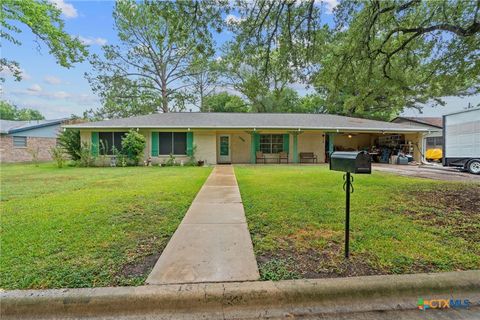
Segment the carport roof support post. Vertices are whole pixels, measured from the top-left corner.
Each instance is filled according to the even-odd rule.
[[[328,133],[328,143],[329,143],[328,148],[329,158],[331,155],[334,151],[334,138],[335,134],[333,133]]]

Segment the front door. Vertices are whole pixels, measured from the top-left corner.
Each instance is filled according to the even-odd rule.
[[[219,138],[219,163],[231,163],[230,141],[230,135],[220,135]]]

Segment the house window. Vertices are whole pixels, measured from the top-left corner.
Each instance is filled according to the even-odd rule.
[[[186,155],[187,142],[186,141],[186,132],[159,132],[159,155],[167,155],[171,154],[178,155]]]
[[[122,151],[122,146],[121,144],[123,137],[126,133],[127,132],[99,132],[99,150],[101,155],[113,155],[113,148],[114,146],[117,151]]]
[[[260,149],[263,153],[272,154],[278,153],[283,151],[283,135],[281,134],[261,134],[260,137]]]
[[[27,137],[19,136],[13,136],[13,146],[17,148],[23,148],[27,147]]]
[[[426,143],[427,149],[441,149],[443,144],[443,137],[427,137],[426,139]]]

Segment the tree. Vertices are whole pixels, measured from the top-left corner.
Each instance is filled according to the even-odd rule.
[[[211,94],[205,98],[203,108],[199,109],[203,112],[249,112],[249,107],[243,100],[243,99],[238,96],[229,94],[226,92],[220,92],[222,93]]]
[[[231,88],[242,94],[249,102],[254,112],[271,112],[272,107],[269,101],[266,97],[273,91],[277,96],[291,84],[295,82],[295,78],[293,70],[284,66],[280,56],[279,50],[270,53],[271,60],[269,66],[269,72],[264,72],[264,58],[263,53],[267,48],[251,47],[242,51],[241,46],[238,42],[230,42],[224,50],[224,55],[221,62],[222,81],[223,85]]]
[[[18,109],[16,118],[18,119],[16,120],[42,120],[46,118],[37,110],[26,108],[21,108],[23,109]]]
[[[78,129],[68,129],[61,132],[58,137],[58,143],[65,151],[70,157],[74,161],[80,160],[82,151],[80,132]]]
[[[281,77],[283,83],[312,83],[325,104],[324,108],[327,112],[383,119],[388,119],[405,108],[418,108],[419,103],[434,102],[442,104],[441,97],[449,95],[471,95],[479,92],[480,52],[480,42],[479,1],[436,1],[400,0],[342,1],[334,11],[336,25],[329,27],[321,22],[321,5],[315,0],[302,1],[288,0],[271,1],[266,0],[238,1],[237,12],[241,16],[229,25],[236,39],[228,44],[228,51],[237,53],[227,77],[234,75],[233,87],[261,109],[266,110],[267,106],[262,106],[262,99],[269,91],[276,90],[272,84],[270,76],[282,69],[292,72],[290,78]]]
[[[262,112],[285,113],[316,113],[323,112],[324,101],[316,94],[312,94],[300,97],[297,91],[291,88],[287,87],[279,91],[270,91],[262,100],[262,109],[258,110],[255,105],[252,108],[252,112]]]
[[[124,136],[121,143],[122,147],[122,151],[134,165],[138,165],[138,163],[142,156],[146,145],[146,139],[143,135],[132,129]]]
[[[0,119],[7,120],[16,120],[20,121],[33,120],[42,120],[46,118],[37,110],[26,108],[19,109],[17,106],[11,104],[6,101],[0,101]]]
[[[7,120],[17,120],[16,118],[18,109],[17,108],[16,106],[12,105],[5,101],[0,100],[0,119]]]
[[[406,108],[418,108],[419,104],[433,101],[439,104],[443,104],[441,97],[451,95],[465,96],[478,93],[480,88],[480,58],[480,46],[479,1],[397,1],[343,2],[336,12],[337,28],[314,62],[320,65],[320,70],[315,76],[313,82],[318,92],[324,96],[329,112],[388,120]]]
[[[82,44],[79,39],[68,34],[64,29],[64,23],[60,16],[61,12],[55,5],[48,1],[44,0],[39,1],[29,0],[2,0],[2,13],[0,16],[0,23],[2,27],[2,32],[0,32],[0,39],[4,40],[16,45],[21,45],[21,42],[14,36],[22,31],[13,21],[26,25],[36,37],[48,47],[49,51],[61,66],[68,68],[72,67],[74,63],[83,61],[88,54],[85,45]],[[4,58],[0,58],[0,70],[8,70],[14,77],[17,82],[22,79],[22,73],[18,62]],[[5,78],[0,78],[3,82]]]
[[[328,111],[325,106],[325,101],[320,95],[316,94],[307,94],[299,99],[298,106],[295,112],[302,113],[325,113]]]
[[[321,44],[321,31],[323,27],[321,21],[321,5],[315,0],[280,0],[276,1],[266,0],[237,0],[235,8],[240,17],[237,22],[229,24],[236,36],[236,40],[240,45],[240,51],[249,51],[249,48],[262,48],[257,54],[262,61],[261,71],[266,75],[272,71],[273,60],[280,61],[283,66],[303,75],[310,68],[309,60],[314,52]],[[270,55],[277,50],[277,56]]]
[[[217,65],[214,61],[209,61],[207,58],[201,57],[195,62],[194,62],[190,69],[192,74],[188,79],[187,77],[187,83],[191,84],[191,92],[193,96],[193,100],[197,107],[201,110],[206,110],[205,105],[205,99],[209,97],[216,89],[219,78],[219,69]]]
[[[213,53],[211,29],[216,30],[221,23],[220,8],[222,1],[176,1],[148,1],[138,2],[131,0],[116,1],[113,15],[116,30],[121,44],[103,46],[104,58],[94,55],[91,60],[94,72],[86,75],[93,89],[102,99],[103,106],[99,113],[108,118],[125,117],[161,111],[166,112],[180,109],[174,103],[185,101],[186,89],[190,84],[185,80],[198,73],[191,67],[201,58],[209,58]]]
[[[318,69],[316,65],[311,63],[313,49],[321,46],[328,30],[320,24],[320,6],[313,1],[279,1],[258,0],[254,1],[237,1],[236,10],[240,17],[227,24],[235,38],[223,47],[222,64],[222,74],[225,84],[242,93],[249,101],[255,112],[271,112],[278,107],[272,105],[272,101],[293,94],[288,89],[289,85],[308,82],[310,73]]]
[[[294,90],[287,87],[280,90],[276,90],[268,92],[265,96],[260,99],[260,104],[255,104],[251,107],[253,112],[259,112],[288,113],[297,112],[299,101],[299,97],[298,93]]]

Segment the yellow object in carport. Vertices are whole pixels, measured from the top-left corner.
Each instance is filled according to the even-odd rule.
[[[438,160],[442,159],[442,149],[436,148],[434,149],[428,149],[426,152],[426,159],[433,160]]]

